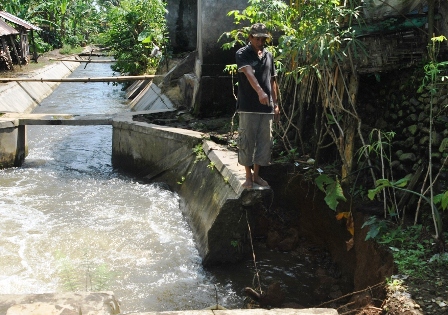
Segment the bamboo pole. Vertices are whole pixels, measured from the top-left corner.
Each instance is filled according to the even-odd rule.
[[[57,59],[51,58],[48,60],[55,61],[61,61],[74,62],[78,62],[95,63],[112,63],[117,61],[115,60],[93,60],[75,59]]]
[[[87,77],[81,78],[22,78],[0,78],[0,82],[4,83],[7,82],[85,82],[83,83],[92,82],[117,82],[126,81],[141,80],[145,80],[152,79],[156,77],[161,77],[164,75],[142,75],[140,76],[129,76],[107,77],[95,77],[91,78]]]

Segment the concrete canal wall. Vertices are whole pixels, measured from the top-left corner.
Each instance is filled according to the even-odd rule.
[[[186,216],[195,235],[196,243],[204,265],[210,265],[228,262],[236,262],[242,258],[247,247],[247,226],[246,215],[251,221],[251,208],[264,206],[268,207],[273,198],[271,190],[256,186],[251,190],[244,190],[241,185],[244,181],[245,177],[244,167],[238,164],[236,152],[229,151],[212,142],[202,139],[202,134],[194,131],[161,126],[135,121],[130,116],[115,119],[113,123],[112,156],[112,162],[114,166],[137,174],[151,181],[159,181],[167,184],[182,197],[185,203],[184,210]]]
[[[60,83],[46,82],[10,82],[6,83],[0,83],[0,113],[8,112],[23,113],[29,113],[45,98],[51,94]],[[30,73],[28,77],[37,79],[54,78],[62,78],[69,75],[79,66],[79,62],[67,62],[56,62],[53,64],[37,70]]]
[[[59,83],[41,82],[10,82],[6,83],[0,83],[0,168],[19,166],[22,164],[27,153],[26,126],[19,126],[18,119],[2,119],[2,113],[30,113],[41,101],[52,93]],[[53,64],[37,70],[30,73],[29,77],[34,78],[60,78],[68,76],[75,69],[79,66],[79,62],[56,62]]]

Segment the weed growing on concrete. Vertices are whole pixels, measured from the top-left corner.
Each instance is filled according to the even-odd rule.
[[[207,166],[207,168],[209,168],[212,172],[215,168],[215,166],[216,166],[214,162],[210,162]]]
[[[194,153],[196,156],[194,163],[199,162],[197,161],[202,161],[206,159],[206,155],[203,149],[202,143],[201,143],[199,144],[198,144],[192,149]]]

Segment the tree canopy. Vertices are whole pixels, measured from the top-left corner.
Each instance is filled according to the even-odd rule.
[[[0,4],[0,9],[38,26],[43,30],[37,33],[36,43],[38,51],[43,52],[62,47],[66,45],[74,47],[90,44],[101,44],[109,47],[118,61],[114,66],[114,70],[128,74],[140,74],[157,65],[161,55],[158,52],[166,48],[166,23],[165,18],[166,12],[164,0],[48,0],[44,1],[38,0],[12,0]]]

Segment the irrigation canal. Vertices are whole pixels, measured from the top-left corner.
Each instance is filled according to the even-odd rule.
[[[249,259],[238,265],[216,267],[205,270],[195,247],[192,233],[182,213],[180,197],[157,183],[148,183],[119,172],[111,167],[111,126],[27,126],[29,153],[23,167],[0,170],[0,294],[19,294],[57,292],[72,290],[112,290],[121,303],[121,312],[203,309],[218,302],[228,308],[242,308],[244,304],[243,288],[254,284],[253,260]],[[121,86],[100,82],[90,83],[64,82],[33,111],[37,114],[53,113],[68,113],[76,115],[101,114],[112,114],[129,111]],[[287,300],[308,307],[313,306],[311,287],[315,280],[309,262],[284,254],[260,249],[257,253],[257,261],[262,283],[266,288],[273,280],[279,280],[287,293]],[[78,67],[70,77],[112,76],[110,65],[105,63],[92,63],[84,67]]]

